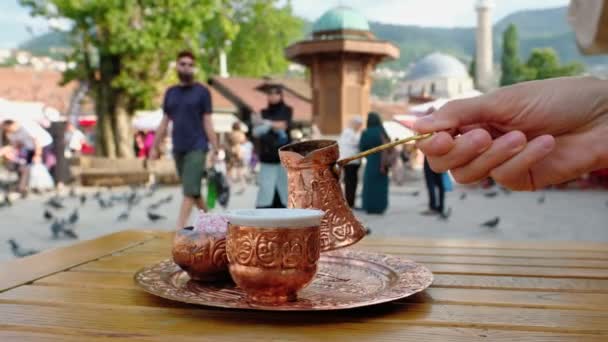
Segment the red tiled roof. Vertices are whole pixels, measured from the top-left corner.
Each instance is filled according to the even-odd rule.
[[[70,82],[63,87],[59,84],[62,79],[62,73],[55,71],[37,71],[31,68],[0,68],[0,98],[15,101],[22,101],[41,102],[56,109],[61,113],[65,113],[68,109],[72,93],[77,87],[77,82]]]
[[[310,96],[311,92],[309,83],[305,80],[272,78],[263,79],[236,77],[223,78],[219,77],[215,77],[210,82],[215,89],[223,93],[229,99],[234,101],[239,106],[243,106],[253,111],[258,112],[267,106],[266,98],[262,92],[256,89],[266,82],[282,84],[287,90],[284,94],[285,102],[294,108],[294,117],[297,121],[306,122],[310,122],[312,115],[312,105]],[[386,120],[392,120],[393,116],[407,113],[408,109],[408,104],[404,102],[385,102],[377,100],[372,100],[371,105],[371,110],[377,112]]]
[[[259,112],[267,106],[267,100],[265,94],[256,88],[267,82],[263,79],[238,77],[221,78],[223,77],[214,77],[210,82],[212,86],[234,102],[239,106],[245,107],[255,112]],[[294,111],[294,120],[302,122],[309,122],[312,117],[312,106],[311,102],[296,94],[288,89],[284,94],[285,103],[292,107]],[[285,88],[288,85],[284,84]],[[276,83],[276,81],[271,82]]]
[[[394,102],[384,102],[377,100],[373,100],[371,103],[371,111],[377,112],[384,120],[392,120],[394,115],[400,115],[408,113],[408,104],[403,102],[402,103]]]
[[[212,101],[213,108],[214,112],[230,112],[234,113],[238,112],[238,108],[236,107],[234,103],[229,100],[218,91],[214,88],[208,84],[204,85],[210,90]]]

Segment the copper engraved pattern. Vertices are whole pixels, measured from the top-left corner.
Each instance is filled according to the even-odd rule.
[[[229,234],[233,234],[229,240],[231,245],[229,248],[235,251],[232,262],[246,266],[258,266],[268,268],[282,267],[283,268],[295,268],[299,266],[311,266],[315,264],[319,257],[320,250],[316,241],[319,237],[318,230],[304,229],[285,230],[277,229],[266,229],[262,230],[257,228],[240,227]]]
[[[227,308],[286,311],[304,311],[333,310],[353,308],[388,302],[410,296],[427,288],[433,282],[433,275],[427,268],[412,261],[395,256],[351,250],[343,250],[322,254],[319,260],[317,273],[311,284],[298,293],[298,300],[277,305],[268,305],[248,301],[244,292],[233,284],[225,282],[208,283],[193,281],[170,260],[164,261],[141,270],[135,274],[135,282],[147,292],[169,299],[188,303]]]
[[[313,208],[322,210],[326,213],[321,224],[321,251],[333,250],[349,246],[357,242],[365,236],[365,230],[361,223],[356,219],[343,196],[339,181],[332,169],[339,157],[338,145],[335,141],[327,140],[316,140],[288,145],[280,149],[281,162],[287,171],[289,193],[288,208]]]
[[[217,236],[200,232],[184,230],[181,230],[176,233],[173,243],[172,256],[176,264],[189,273],[191,277],[198,279],[212,279],[223,276],[227,276],[228,268],[228,263],[226,253],[226,241],[225,237]]]

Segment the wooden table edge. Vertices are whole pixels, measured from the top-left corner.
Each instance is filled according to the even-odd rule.
[[[26,284],[44,277],[100,258],[132,247],[154,239],[165,237],[168,232],[164,231],[142,230],[129,229],[84,241],[71,245],[44,251],[35,255],[0,263],[0,293],[21,285]]]

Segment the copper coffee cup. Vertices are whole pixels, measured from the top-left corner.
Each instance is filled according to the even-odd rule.
[[[320,224],[325,212],[319,210],[305,209],[257,209],[231,211],[227,215],[229,222],[226,247],[230,274],[235,283],[246,293],[252,301],[270,304],[277,304],[295,300],[298,292],[312,281],[317,271],[317,263],[320,256]]]

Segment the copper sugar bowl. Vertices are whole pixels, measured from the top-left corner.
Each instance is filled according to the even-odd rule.
[[[226,240],[225,235],[215,234],[194,229],[194,227],[187,227],[176,231],[173,243],[172,255],[174,262],[187,273],[192,279],[200,281],[213,281],[229,279],[228,268],[228,264],[226,254]]]
[[[288,188],[289,192],[288,203],[288,208],[304,208],[319,209],[325,212],[320,228],[321,234],[321,251],[333,250],[349,246],[361,240],[366,234],[365,228],[354,216],[343,195],[339,180],[339,175],[334,170],[339,157],[339,150],[337,142],[332,140],[313,140],[291,144],[280,148],[279,153],[282,165],[286,168],[288,177]]]

